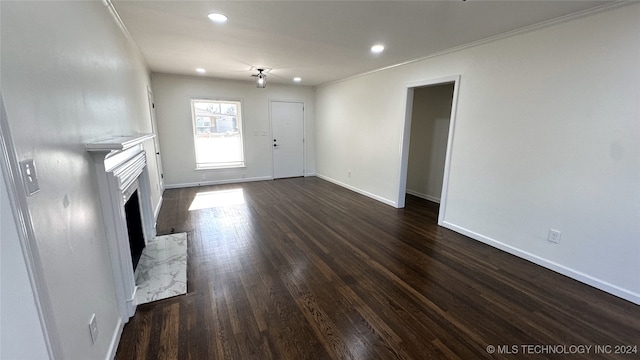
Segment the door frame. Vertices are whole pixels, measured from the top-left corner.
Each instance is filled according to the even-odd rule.
[[[156,136],[152,139],[154,146],[154,157],[156,161],[156,168],[158,177],[159,185],[160,196],[162,199],[162,195],[165,189],[164,177],[164,173],[162,165],[162,156],[160,151],[159,136],[157,126],[156,116],[155,111],[155,102],[153,94],[151,87],[147,84],[147,92],[149,105],[150,117],[150,121],[152,132]],[[157,217],[154,210],[154,215]]]
[[[304,101],[287,100],[269,99],[269,116],[270,132],[269,130],[270,137],[269,146],[271,147],[272,171],[272,178],[275,179],[275,161],[274,150],[272,145],[273,135],[273,122],[272,105],[274,102],[291,103],[302,104],[303,109],[302,124],[302,130],[303,152],[302,156],[303,158],[303,177],[307,177],[306,170],[306,152],[307,154],[306,145],[306,113],[305,111],[306,105]]]
[[[451,161],[452,147],[454,136],[456,113],[458,98],[460,81],[461,75],[453,75],[443,77],[411,82],[406,84],[405,89],[405,117],[401,143],[401,157],[400,174],[398,190],[398,194],[396,202],[398,208],[404,208],[405,204],[410,138],[413,109],[414,90],[419,87],[443,85],[453,83],[454,85],[449,128],[447,143],[443,181],[440,206],[438,218],[438,224],[442,225],[445,217]]]

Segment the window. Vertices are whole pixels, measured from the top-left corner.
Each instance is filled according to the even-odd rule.
[[[241,112],[241,105],[240,101],[192,99],[191,102],[196,160],[196,169],[209,169],[241,167],[245,166],[244,159]]]

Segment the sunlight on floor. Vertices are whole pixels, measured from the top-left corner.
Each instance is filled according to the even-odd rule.
[[[245,200],[243,192],[243,189],[233,189],[231,190],[225,190],[197,193],[192,203],[189,208],[189,211],[205,209],[233,205],[238,205],[245,204]]]

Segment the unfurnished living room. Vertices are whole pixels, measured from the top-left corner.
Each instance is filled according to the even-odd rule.
[[[366,1],[135,1],[131,0],[43,1],[0,0],[0,201],[1,211],[0,292],[0,359],[640,359],[640,44],[640,3],[632,1]]]

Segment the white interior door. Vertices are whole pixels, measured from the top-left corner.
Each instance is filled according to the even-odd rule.
[[[291,102],[271,101],[271,117],[273,160],[274,178],[298,177],[304,175],[304,103]]]

